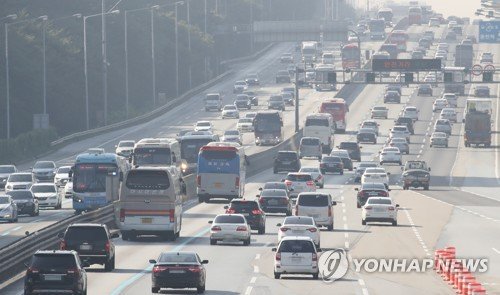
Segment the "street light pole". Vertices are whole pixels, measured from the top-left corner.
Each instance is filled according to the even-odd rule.
[[[178,46],[178,5],[179,4],[175,3],[175,59],[176,79],[176,97],[179,97],[179,65]]]
[[[46,33],[47,23],[48,17],[45,15],[39,18],[42,19],[42,46],[43,58],[42,56],[43,62],[43,114],[46,115],[47,113],[47,107],[46,86]]]
[[[188,38],[188,42],[189,62],[188,72],[189,80],[189,87],[191,90],[192,84],[192,72],[191,53],[191,30],[190,25],[191,27],[190,18],[190,0],[186,0],[187,17],[187,21],[188,29],[187,27]]]
[[[10,139],[10,94],[9,67],[8,46],[8,23],[4,23],[5,37],[5,56],[6,62],[5,60],[6,66],[6,115],[7,125],[6,123],[7,128],[6,135],[7,139]],[[2,18],[1,20],[8,19],[13,20],[17,19],[17,15],[13,14]]]
[[[155,48],[154,27],[154,10],[159,8],[158,4],[155,6],[151,7],[150,11],[151,23],[151,49],[152,69],[152,82],[153,106],[156,106],[157,101],[156,96],[157,95],[156,90],[156,74],[155,53]]]
[[[105,0],[101,0],[101,11],[102,33],[101,39],[102,43],[102,60],[103,88],[102,93],[103,91],[104,109],[104,125],[107,125],[108,107],[108,96],[107,73],[107,59],[106,36],[106,20],[105,15],[106,11],[105,4]]]

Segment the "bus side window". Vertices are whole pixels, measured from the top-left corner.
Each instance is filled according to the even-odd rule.
[[[177,159],[175,153],[172,153],[172,161],[173,163],[177,163]]]

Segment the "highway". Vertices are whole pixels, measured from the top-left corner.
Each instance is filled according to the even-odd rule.
[[[429,136],[438,114],[432,112],[432,103],[442,92],[442,87],[434,88],[434,97],[421,97],[416,95],[416,87],[403,88],[402,104],[387,104],[389,115],[388,120],[379,120],[381,133],[375,145],[363,144],[362,161],[375,160],[404,104],[416,106],[420,111],[410,146],[410,155],[403,155],[403,161],[410,159],[422,159],[431,165],[431,190],[403,190],[399,185],[401,171],[399,166],[385,165],[391,175],[391,196],[400,206],[397,227],[374,224],[361,226],[361,210],[356,208],[356,194],[352,171],[341,175],[327,175],[323,191],[331,194],[338,203],[335,209],[335,232],[321,232],[323,250],[344,247],[352,258],[432,258],[434,250],[450,245],[457,247],[457,255],[465,257],[485,257],[489,259],[490,272],[477,275],[478,280],[486,286],[489,294],[500,294],[500,235],[500,219],[498,212],[500,205],[498,174],[498,132],[495,136],[492,148],[465,148],[461,137],[463,124],[454,124],[449,148],[429,148]],[[271,249],[277,242],[277,224],[283,220],[283,215],[267,215],[266,235],[253,235],[251,245],[247,247],[230,244],[210,246],[208,239],[208,221],[223,211],[224,202],[215,201],[194,206],[185,212],[181,237],[174,243],[145,238],[135,242],[115,240],[117,252],[116,270],[111,273],[104,273],[99,266],[88,269],[89,294],[148,294],[151,284],[149,259],[154,258],[162,251],[196,251],[202,259],[211,260],[207,267],[207,294],[404,294],[455,294],[454,290],[432,271],[421,273],[370,273],[349,271],[346,277],[331,284],[295,276],[276,281],[273,277],[273,253]],[[122,139],[138,139],[148,136],[171,136],[181,129],[192,126],[197,120],[209,119],[215,122],[216,131],[234,127],[235,120],[219,120],[216,113],[205,113],[200,107],[201,96],[197,96],[152,122],[83,141],[66,147],[47,157],[61,163],[69,161],[78,153],[90,147],[101,147],[112,150],[115,143]],[[280,66],[277,61],[280,54],[291,49],[291,44],[280,44],[253,64],[238,65],[238,74],[232,79],[214,87],[211,91],[226,91],[225,102],[232,102],[232,83],[247,73],[257,71],[265,83],[259,91],[265,96],[280,89],[271,82]],[[348,133],[334,136],[336,142],[353,139],[360,123],[368,117],[371,106],[383,104],[384,85],[367,85],[351,102],[348,117]],[[26,230],[35,230],[72,213],[71,210],[43,211],[39,217],[22,219],[27,225],[15,230],[24,223],[14,224],[12,228],[0,233],[6,237],[18,236]],[[301,89],[301,116],[317,109],[319,102],[333,94]],[[278,181],[285,175],[275,175],[268,169],[248,179],[246,185],[247,199],[253,199],[259,187],[267,181]],[[22,294],[22,280],[15,280],[2,290],[2,294]],[[244,144],[249,154],[261,151],[264,147],[254,147],[252,135],[245,135]],[[285,126],[288,137],[293,131],[293,112],[288,109],[285,113]],[[499,46],[476,45],[476,52],[491,51],[500,57]],[[411,26],[408,33],[418,35],[427,26]],[[465,98],[460,96],[458,110],[460,123]],[[443,27],[435,29],[437,37],[442,36],[447,30]],[[496,85],[491,87],[492,92],[498,99],[500,89]],[[495,130],[500,130],[498,115],[494,116]],[[317,161],[303,160],[303,165],[317,165]],[[375,48],[381,43],[373,42],[366,45]],[[409,42],[409,49],[416,47],[415,42]],[[46,217],[44,225],[37,220]],[[428,53],[433,56],[434,46]],[[493,108],[498,113],[498,103]]]

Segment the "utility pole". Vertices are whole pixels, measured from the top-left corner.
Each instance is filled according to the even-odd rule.
[[[187,19],[188,29],[187,27],[188,33],[188,43],[189,63],[188,72],[189,80],[189,89],[193,88],[192,87],[192,71],[191,52],[191,32],[190,13],[190,0],[186,0],[187,15]]]
[[[101,38],[102,44],[102,65],[103,83],[102,87],[104,107],[104,125],[107,125],[108,107],[108,96],[107,73],[107,61],[106,38],[106,15],[105,0],[101,0],[101,12],[102,34]]]
[[[296,67],[295,70],[295,133],[298,133],[299,131],[299,84],[299,71],[301,71],[302,70],[298,67]]]

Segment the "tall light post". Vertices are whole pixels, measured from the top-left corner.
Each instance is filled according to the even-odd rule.
[[[105,16],[106,13],[105,0],[101,0],[101,19],[102,29],[101,36],[102,68],[102,77],[103,81],[102,86],[103,97],[104,109],[104,125],[107,126],[108,106],[108,96],[107,73],[107,68],[108,70],[107,59],[106,32],[106,20]]]
[[[178,44],[178,6],[184,4],[184,1],[179,1],[172,4],[175,6],[175,59],[176,79],[176,97],[179,97],[179,65]]]
[[[156,106],[157,101],[156,80],[156,71],[155,50],[155,39],[154,34],[155,36],[154,23],[154,14],[155,10],[159,9],[160,5],[155,5],[150,8],[151,31],[151,49],[152,71],[152,88],[153,102],[153,106]]]
[[[89,101],[88,80],[88,73],[87,52],[87,38],[86,27],[87,19],[92,17],[101,16],[101,14],[95,14],[93,15],[84,16],[83,19],[83,28],[84,62],[84,68],[85,90],[85,94],[86,116],[86,129],[88,130],[90,129],[89,108]],[[103,14],[107,15],[108,14],[117,14],[121,12],[118,10],[114,10]]]
[[[190,20],[190,0],[186,0],[187,18],[187,24],[188,26],[187,30],[188,36],[188,48],[189,56],[191,53],[191,34],[190,29],[191,25]],[[189,87],[191,90],[192,84],[192,70],[191,57],[189,60],[188,72],[189,80]]]
[[[11,25],[29,22],[43,18],[41,17],[37,17],[9,23],[5,23],[5,58],[6,68],[5,66],[6,72],[6,109],[7,131],[7,139],[11,138],[10,137],[10,133],[11,129],[10,124],[10,80],[9,57],[8,34],[8,29],[9,25]],[[17,15],[9,15],[3,19],[17,19]]]

